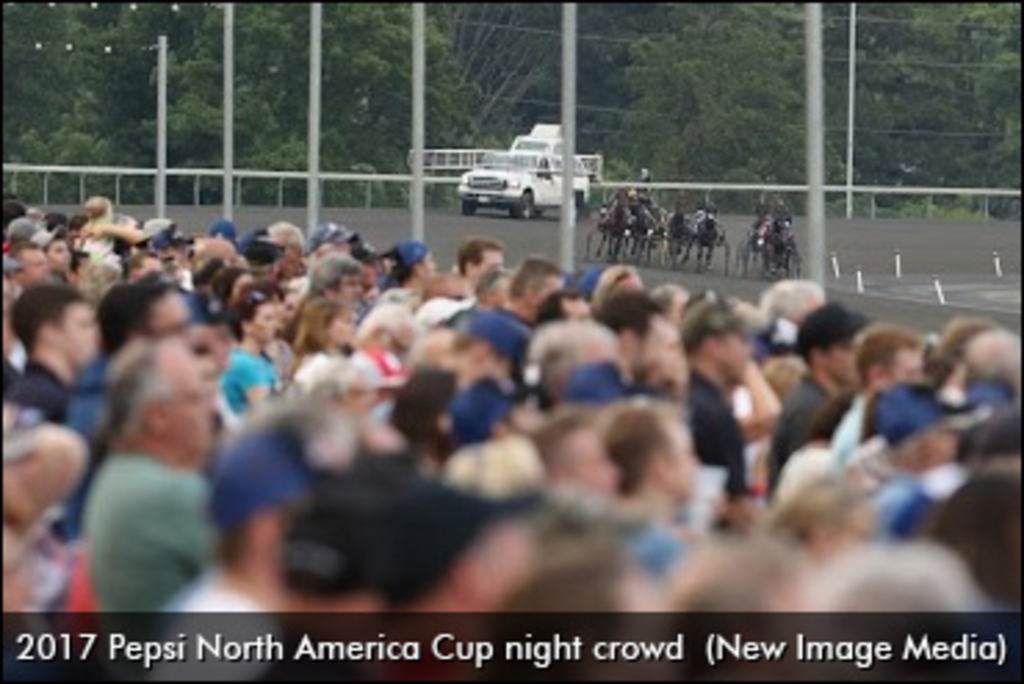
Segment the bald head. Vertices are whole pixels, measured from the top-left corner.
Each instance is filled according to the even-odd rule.
[[[982,381],[995,381],[1005,383],[1013,387],[1018,395],[1020,394],[1021,372],[1021,341],[1019,336],[1003,328],[998,328],[979,333],[970,339],[966,346],[965,355],[969,382]]]

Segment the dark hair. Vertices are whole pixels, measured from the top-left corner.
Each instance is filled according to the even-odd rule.
[[[12,198],[10,199],[5,199],[3,205],[3,227],[5,234],[8,227],[11,222],[18,218],[24,217],[27,213],[27,209],[25,205],[16,199]]]
[[[546,259],[538,257],[529,257],[523,261],[513,275],[509,288],[509,298],[514,299],[521,299],[528,291],[540,289],[547,278],[556,276],[561,277],[562,273],[558,266]]]
[[[441,429],[440,421],[457,389],[457,376],[452,372],[436,369],[422,369],[417,371],[397,393],[390,423],[408,440],[410,447],[419,453],[420,457],[434,462],[435,466],[441,466],[454,451],[454,445],[450,435]]]
[[[44,249],[30,240],[19,240],[11,245],[9,252],[9,256],[17,261],[23,253],[29,251],[37,251],[45,253]]]
[[[925,525],[925,536],[956,551],[970,570],[981,589],[993,600],[1006,607],[1019,610],[1021,606],[1021,542],[1022,486],[1019,469],[1016,473],[995,471],[976,474],[939,507]]]
[[[652,319],[656,316],[663,315],[661,309],[653,298],[645,292],[641,291],[628,290],[615,294],[606,301],[596,313],[596,320],[618,334],[626,330],[632,331],[642,339],[646,336],[650,328]]]
[[[268,303],[280,302],[284,299],[284,295],[280,287],[275,281],[263,280],[247,285],[229,307],[232,314],[233,331],[237,339],[241,340],[243,336],[243,324],[252,321],[256,316],[260,307]]]
[[[563,303],[567,300],[585,300],[584,296],[580,292],[573,289],[562,289],[551,294],[543,301],[538,309],[537,315],[535,323],[537,327],[547,323],[565,320],[567,318],[563,308]]]
[[[83,214],[76,214],[70,218],[67,225],[69,232],[81,230],[90,220],[88,216]]]
[[[225,268],[226,264],[224,260],[218,257],[215,257],[206,262],[195,274],[193,281],[194,289],[198,291],[201,290],[206,290],[212,287],[212,283],[221,270]]]
[[[227,302],[231,300],[232,291],[237,280],[241,277],[249,274],[249,270],[245,268],[234,266],[230,266],[222,269],[216,273],[212,280],[210,285],[213,295],[223,302]]]
[[[156,255],[149,252],[136,252],[123,262],[123,278],[128,279],[133,271],[141,267],[147,259],[157,259]]]
[[[808,435],[809,441],[830,441],[835,431],[852,405],[855,397],[854,393],[845,392],[826,401],[815,413],[811,423]]]
[[[39,332],[46,324],[60,324],[69,306],[88,303],[82,294],[74,288],[64,284],[44,283],[28,287],[15,303],[12,314],[12,325],[16,335],[21,341],[30,355],[34,350]]]
[[[102,338],[102,347],[105,354],[112,355],[124,347],[131,336],[135,334],[143,334],[147,332],[152,311],[156,304],[164,298],[172,294],[178,294],[178,288],[173,282],[159,274],[151,274],[134,283],[119,283],[110,288],[99,304],[97,315]]]
[[[458,271],[461,275],[465,275],[467,266],[471,264],[479,264],[483,260],[485,252],[494,251],[504,251],[504,245],[500,242],[494,239],[478,237],[474,237],[466,240],[459,249],[457,257],[457,263]]]
[[[637,493],[644,483],[648,466],[660,451],[666,449],[669,443],[669,435],[665,426],[673,417],[663,408],[651,406],[627,406],[620,409],[613,409],[604,434],[604,441],[609,455],[620,471],[622,476],[619,486],[619,491],[626,496]]]

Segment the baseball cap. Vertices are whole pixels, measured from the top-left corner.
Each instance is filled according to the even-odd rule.
[[[426,258],[430,252],[429,248],[422,242],[414,240],[406,240],[396,244],[392,251],[397,257],[401,264],[407,267],[414,266]]]
[[[530,341],[530,331],[523,325],[502,312],[492,310],[479,312],[469,318],[464,325],[462,332],[466,335],[486,342],[500,354],[508,359],[516,366],[521,366]]]
[[[325,474],[296,508],[285,539],[282,560],[285,580],[289,589],[306,595],[327,596],[378,586],[386,568],[387,512],[404,490],[423,481],[423,477],[404,460],[395,458],[358,459],[348,471],[338,474]]]
[[[165,231],[175,227],[174,222],[166,218],[154,218],[146,221],[142,227],[143,237],[139,243],[152,240]]]
[[[964,431],[986,419],[991,413],[991,407],[976,407],[969,404],[954,406],[942,402],[933,388],[927,385],[915,384],[900,384],[881,394],[876,406],[875,421],[877,431],[892,448],[898,446],[910,438],[934,427],[941,427],[957,431]]]
[[[717,299],[707,299],[696,305],[690,307],[683,321],[681,331],[682,342],[685,350],[689,352],[696,350],[706,339],[728,335],[733,333],[747,335],[752,331],[743,318],[736,314],[729,305]]]
[[[219,299],[211,294],[199,292],[186,292],[184,294],[190,313],[190,324],[195,325],[216,325],[231,322],[231,314]]]
[[[332,222],[326,222],[318,225],[310,237],[308,243],[306,253],[310,254],[320,247],[329,244],[334,245],[351,244],[357,235],[345,227]]]
[[[12,220],[8,227],[8,237],[11,242],[16,242],[30,240],[41,230],[38,224],[30,219],[23,217]]]
[[[272,265],[284,255],[284,248],[269,240],[268,231],[264,228],[247,231],[238,242],[238,251],[251,263],[257,265]]]
[[[452,435],[457,446],[465,446],[488,441],[491,437],[494,426],[511,414],[515,406],[515,389],[503,387],[493,380],[480,381],[455,395],[449,403],[448,411],[452,420]]]
[[[382,582],[385,595],[392,605],[404,605],[421,598],[436,586],[455,564],[489,527],[533,512],[542,500],[538,495],[527,495],[501,500],[490,500],[436,481],[424,481],[402,493],[389,509],[386,520],[389,531],[387,553],[388,564]]]
[[[469,300],[458,300],[446,297],[435,297],[420,306],[415,315],[416,322],[424,328],[433,328],[446,323],[459,313],[473,306],[473,302]]]
[[[209,237],[218,237],[234,243],[237,238],[237,230],[234,224],[225,218],[221,218],[214,222],[210,227],[208,231]]]
[[[180,231],[177,227],[172,225],[172,226],[159,233],[152,239],[151,244],[152,248],[158,252],[177,246],[191,244],[195,241]]]
[[[214,464],[212,508],[214,521],[221,531],[233,529],[261,512],[282,507],[306,493],[312,485],[313,474],[305,460],[305,451],[300,440],[291,435],[278,432],[261,432],[247,435],[230,445],[219,455]]]
[[[576,285],[577,289],[588,299],[592,298],[601,276],[607,267],[603,266],[591,266],[582,273],[577,280]]]
[[[797,338],[797,351],[805,360],[813,349],[827,349],[840,344],[852,341],[868,322],[867,318],[858,312],[847,308],[839,302],[829,302],[809,315],[800,328]]]

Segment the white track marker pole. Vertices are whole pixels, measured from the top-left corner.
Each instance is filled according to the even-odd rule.
[[[863,277],[861,268],[859,266],[856,271],[857,292],[860,294],[864,293]]]
[[[901,257],[900,249],[895,251],[895,274],[897,279],[902,278]]]
[[[933,276],[935,290],[939,301],[940,305],[945,306],[946,302],[941,284],[937,275]]]
[[[831,252],[831,262],[834,275],[835,279],[839,280],[840,276],[840,270],[836,252]]]
[[[1003,270],[1002,270],[1000,257],[998,252],[993,252],[994,265],[995,271],[997,277],[1002,278],[1003,276]]]

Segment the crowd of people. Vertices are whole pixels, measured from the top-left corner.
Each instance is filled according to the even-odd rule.
[[[379,252],[364,235],[332,222],[308,231],[285,221],[243,233],[225,219],[206,227],[120,216],[107,198],[94,197],[74,217],[44,212],[11,198],[4,202],[4,610],[75,612],[96,630],[112,630],[130,612],[132,634],[157,639],[167,613],[354,611],[494,612],[1020,611],[1021,603],[1020,337],[987,318],[956,316],[940,331],[917,331],[896,321],[869,321],[810,281],[786,280],[767,286],[758,303],[671,283],[650,289],[629,265],[600,265],[568,274],[540,255],[511,264],[498,240],[468,237],[455,254],[434,254],[428,245],[407,239]]]

